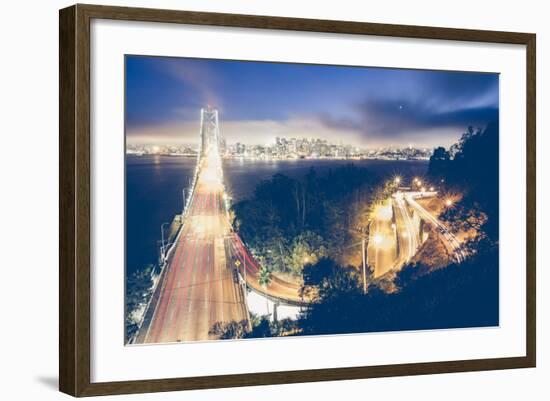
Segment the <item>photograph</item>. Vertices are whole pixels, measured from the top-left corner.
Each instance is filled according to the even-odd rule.
[[[326,335],[499,326],[499,73],[427,70],[131,55],[125,55],[125,306],[125,345]]]

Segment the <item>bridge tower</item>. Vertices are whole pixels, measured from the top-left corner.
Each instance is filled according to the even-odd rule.
[[[201,134],[201,151],[203,155],[210,145],[214,144],[219,147],[220,143],[220,138],[218,116],[218,110],[209,106],[201,109],[201,124],[200,128]]]

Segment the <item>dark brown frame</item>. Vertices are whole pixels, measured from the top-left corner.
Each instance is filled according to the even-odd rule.
[[[536,34],[352,22],[166,10],[88,5],[80,4],[60,10],[59,19],[60,34],[59,107],[60,138],[59,203],[60,244],[59,319],[59,390],[74,396],[84,396],[181,390],[381,377],[533,367],[536,363],[536,267],[535,263],[536,239],[536,151],[535,147],[536,95]],[[90,102],[90,22],[92,18],[251,28],[433,39],[518,44],[526,46],[527,96],[527,180],[526,337],[526,356],[502,358],[308,370],[148,380],[90,383]]]

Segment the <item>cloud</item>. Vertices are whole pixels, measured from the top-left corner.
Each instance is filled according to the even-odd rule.
[[[389,91],[385,93],[367,94],[362,99],[350,105],[351,114],[337,116],[328,112],[319,113],[318,118],[325,126],[336,130],[340,129],[353,130],[361,133],[364,138],[373,142],[402,143],[406,140],[415,143],[436,143],[440,140],[442,145],[450,141],[450,133],[454,132],[455,141],[468,126],[481,127],[498,118],[498,74],[470,74],[448,73],[442,74],[422,72],[414,82],[414,86],[402,91]],[[435,136],[428,141],[427,135],[429,131]]]
[[[208,63],[203,60],[193,59],[175,59],[164,59],[156,65],[161,72],[166,74],[179,81],[189,88],[196,97],[195,99],[188,99],[191,104],[204,105],[209,104],[214,105],[219,108],[222,107],[222,99],[216,94],[223,83],[221,78],[211,67]]]
[[[356,130],[377,136],[391,135],[397,137],[402,133],[422,129],[431,129],[439,127],[462,127],[482,125],[498,117],[498,108],[492,107],[466,108],[439,112],[427,107],[423,104],[394,100],[392,101],[367,101],[361,104],[356,116],[341,118],[334,117],[329,114],[320,114],[319,118],[327,127]]]
[[[417,100],[424,103],[429,106],[435,111],[440,113],[447,112],[454,110],[479,108],[488,107],[498,107],[499,95],[499,74],[477,73],[448,72],[442,73],[434,73],[426,72],[421,75],[422,78],[418,81],[419,90]]]
[[[200,126],[197,118],[197,122],[171,122],[155,124],[141,125],[128,125],[126,128],[126,138],[128,143],[133,144],[198,144],[199,140],[199,134]]]
[[[220,130],[222,135],[229,143],[262,144],[274,143],[276,137],[312,137],[326,139],[332,142],[354,143],[361,144],[360,133],[354,130],[327,127],[320,121],[316,119],[300,118],[293,118],[285,121],[267,120],[220,121]],[[129,143],[148,143],[167,144],[180,143],[191,144],[198,143],[200,126],[198,118],[196,122],[175,122],[155,125],[127,128],[127,138]]]

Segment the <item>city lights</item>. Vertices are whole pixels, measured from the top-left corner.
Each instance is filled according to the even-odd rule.
[[[387,204],[388,205],[381,204],[376,207],[374,212],[375,216],[379,219],[386,220],[390,220],[392,217],[392,210],[391,203]]]
[[[432,154],[432,150],[428,148],[416,148],[410,147],[402,148],[390,147],[368,148],[348,144],[336,143],[321,138],[279,137],[275,138],[275,143],[269,143],[247,144],[239,142],[228,144],[226,139],[221,136],[219,146],[220,157],[228,159],[253,160],[287,160],[310,159],[329,159],[336,160],[355,159],[396,160],[428,160]],[[127,143],[126,153],[137,156],[150,155],[186,156],[197,155],[199,150],[197,146],[180,144],[153,144]],[[395,184],[401,184],[401,177],[394,177]]]

